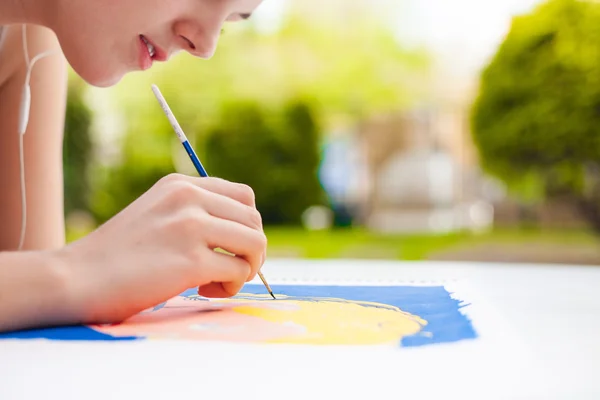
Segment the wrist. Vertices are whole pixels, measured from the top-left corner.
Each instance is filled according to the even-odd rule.
[[[69,267],[65,262],[58,251],[30,251],[21,252],[0,253],[0,331],[25,329],[79,323],[80,319],[77,310],[77,302],[73,295],[73,284]]]
[[[32,293],[35,299],[40,301],[37,310],[38,315],[33,322],[37,325],[47,326],[58,325],[67,325],[80,323],[81,319],[80,314],[77,310],[77,303],[73,269],[61,250],[55,251],[41,251],[28,253],[27,256],[31,257],[30,264],[40,267],[36,268],[38,276],[33,283],[32,287],[37,293]]]
[[[49,303],[53,304],[52,310],[48,310],[48,316],[58,324],[80,324],[83,320],[83,314],[80,309],[80,301],[77,288],[76,275],[74,272],[74,267],[69,258],[65,254],[65,248],[60,250],[47,252],[43,255],[46,260],[45,268],[49,286],[48,297]]]

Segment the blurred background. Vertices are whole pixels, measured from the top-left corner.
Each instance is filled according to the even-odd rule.
[[[215,57],[207,62],[181,53],[169,63],[156,65],[150,72],[132,74],[112,89],[91,88],[71,74],[64,147],[66,216],[69,240],[75,240],[105,222],[170,172],[197,175],[150,90],[150,84],[157,83],[210,174],[252,186],[267,229],[270,257],[359,258],[411,260],[456,260],[600,265],[600,3],[571,0],[350,0],[265,0],[251,20],[226,26]]]

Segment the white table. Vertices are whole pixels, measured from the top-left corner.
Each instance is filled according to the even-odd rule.
[[[205,346],[189,343],[156,343],[149,347],[127,344],[99,344],[91,348],[75,344],[38,342],[0,343],[0,399],[155,399],[258,398],[262,399],[313,398],[341,399],[345,398],[496,399],[600,399],[600,268],[569,266],[542,266],[453,263],[403,263],[376,261],[345,261],[270,260],[263,270],[272,284],[288,278],[330,281],[365,279],[375,284],[382,276],[391,281],[412,282],[444,281],[465,284],[474,289],[493,313],[501,314],[520,345],[509,349],[493,348],[478,353],[459,346],[447,350],[437,362],[424,361],[423,353],[410,352],[391,354],[388,350],[363,348],[325,348],[215,345]],[[435,352],[440,350],[433,348],[424,351]]]

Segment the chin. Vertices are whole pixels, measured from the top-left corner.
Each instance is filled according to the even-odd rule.
[[[118,73],[107,73],[107,71],[84,71],[78,72],[76,69],[75,71],[81,78],[89,84],[96,87],[103,88],[107,88],[115,85],[122,80],[123,74]]]
[[[96,64],[92,65],[82,60],[78,60],[70,63],[73,71],[87,83],[93,86],[101,88],[105,88],[113,86],[119,82],[120,82],[124,74],[122,71],[118,71],[111,69],[109,65]]]
[[[121,75],[113,77],[99,79],[91,80],[93,79],[87,80],[86,80],[90,85],[101,88],[106,88],[111,87],[115,85],[121,81],[122,77],[122,75]]]

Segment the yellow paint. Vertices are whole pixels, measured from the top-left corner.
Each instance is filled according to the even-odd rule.
[[[427,322],[420,318],[405,312],[396,307],[385,304],[366,302],[350,301],[341,299],[329,298],[310,300],[293,300],[278,294],[278,301],[268,302],[257,302],[256,299],[262,299],[260,295],[242,295],[235,299],[219,300],[226,302],[246,302],[250,304],[237,306],[232,310],[242,314],[259,318],[272,323],[293,325],[298,327],[298,335],[288,336],[269,341],[273,343],[319,344],[378,344],[397,343],[404,337],[418,333]]]

